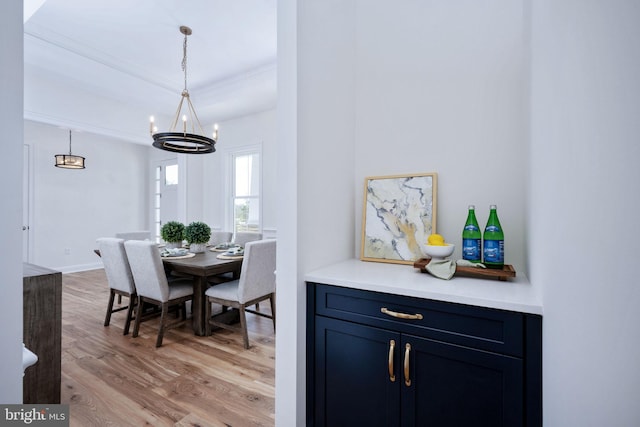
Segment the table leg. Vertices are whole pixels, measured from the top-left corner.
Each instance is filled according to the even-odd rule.
[[[201,276],[196,276],[194,279],[194,293],[192,303],[192,327],[195,335],[200,336],[206,336],[205,327],[205,309],[206,298],[204,294],[207,288],[206,278]]]

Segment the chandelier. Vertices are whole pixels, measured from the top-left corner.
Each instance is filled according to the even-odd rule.
[[[202,154],[215,152],[215,145],[218,138],[218,128],[217,123],[214,127],[212,138],[206,137],[191,101],[187,87],[187,37],[192,34],[192,29],[186,26],[180,26],[180,32],[184,35],[183,50],[182,69],[184,73],[184,88],[181,95],[181,98],[170,129],[168,132],[158,132],[154,124],[154,117],[150,116],[150,132],[153,138],[153,146],[160,149],[173,152],[191,154]],[[178,129],[178,124],[182,118],[182,130]],[[185,107],[186,113],[182,114],[183,106]],[[199,133],[195,132],[199,129]]]
[[[71,149],[71,130],[69,130],[69,154],[59,154],[55,155],[55,166],[60,168],[73,169],[85,169],[85,158],[81,156],[73,155]]]

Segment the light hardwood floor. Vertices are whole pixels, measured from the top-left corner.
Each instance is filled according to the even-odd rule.
[[[188,324],[166,331],[162,347],[155,349],[155,342],[159,317],[141,323],[139,338],[122,335],[125,311],[113,314],[109,328],[103,326],[108,296],[108,286],[103,269],[63,275],[62,318],[62,402],[70,404],[70,426],[273,426],[275,422],[274,408],[275,392],[275,336],[271,320],[247,313],[251,349],[243,349],[241,333],[217,329],[211,337],[196,337]],[[261,304],[261,310],[269,311],[268,304]]]

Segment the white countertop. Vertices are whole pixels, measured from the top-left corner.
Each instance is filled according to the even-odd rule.
[[[435,300],[542,315],[543,311],[541,293],[521,274],[517,273],[516,277],[506,281],[461,277],[454,277],[449,280],[443,280],[426,273],[422,273],[412,265],[369,262],[351,259],[313,271],[305,275],[305,281],[387,293],[417,297]]]

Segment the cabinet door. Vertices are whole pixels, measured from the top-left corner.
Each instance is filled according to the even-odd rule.
[[[523,425],[523,368],[521,359],[412,336],[404,334],[400,348],[403,370],[400,380],[402,391],[402,426],[428,426],[432,427],[469,426],[480,427],[519,426]],[[405,382],[404,369],[408,369],[410,385]],[[408,366],[404,364],[408,359]]]
[[[397,350],[390,352],[391,342],[395,343],[396,348],[400,342],[400,335],[385,330],[344,321],[317,316],[315,334],[315,425],[335,427],[344,426],[399,426],[400,378],[399,361],[395,355],[399,354]],[[395,379],[391,378],[389,366],[390,362]]]

